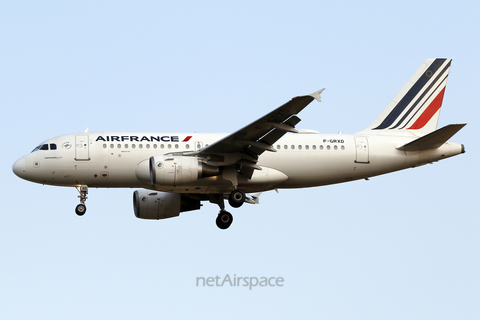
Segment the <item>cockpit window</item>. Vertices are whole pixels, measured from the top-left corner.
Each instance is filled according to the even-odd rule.
[[[51,143],[49,144],[45,144],[37,146],[32,152],[34,152],[38,150],[57,150],[57,145],[55,143]]]

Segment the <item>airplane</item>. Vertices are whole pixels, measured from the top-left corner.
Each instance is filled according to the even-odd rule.
[[[426,60],[370,126],[355,134],[323,134],[310,130],[298,130],[294,127],[300,122],[299,113],[315,99],[319,101],[324,88],[309,95],[298,96],[250,124],[230,134],[204,133],[124,133],[118,132],[80,133],[59,136],[42,142],[30,153],[17,160],[11,169],[20,178],[40,184],[78,188],[80,201],[74,210],[79,217],[85,214],[89,188],[141,188],[133,193],[134,214],[137,218],[158,220],[178,216],[182,212],[200,209],[202,200],[219,205],[220,210],[215,223],[221,229],[229,228],[233,220],[232,214],[225,210],[225,199],[235,209],[246,203],[258,203],[261,192],[281,189],[315,187],[363,179],[439,161],[465,152],[464,144],[447,141],[467,124],[452,124],[436,129],[452,59],[439,58]]]

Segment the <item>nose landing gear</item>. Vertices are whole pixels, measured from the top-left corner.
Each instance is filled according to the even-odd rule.
[[[80,198],[80,204],[77,205],[75,209],[75,213],[79,216],[83,216],[84,215],[86,211],[86,207],[85,203],[88,197],[87,198],[88,190],[88,186],[86,185],[81,185],[80,187],[76,186],[77,191],[81,194],[77,197]]]
[[[75,213],[79,216],[83,216],[85,214],[86,210],[86,206],[83,204],[78,204],[75,209]]]

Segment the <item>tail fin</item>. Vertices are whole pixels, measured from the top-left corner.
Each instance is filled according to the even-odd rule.
[[[385,135],[402,135],[407,132],[413,133],[418,136],[424,135],[436,130],[441,108],[447,80],[449,73],[451,63],[451,59],[427,59],[372,124],[361,133]]]

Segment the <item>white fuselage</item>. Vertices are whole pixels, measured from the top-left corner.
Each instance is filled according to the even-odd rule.
[[[37,150],[19,159],[14,165],[17,171],[22,171],[19,176],[27,180],[43,184],[62,186],[73,186],[86,185],[97,188],[125,187],[154,189],[162,191],[185,193],[224,193],[232,190],[232,184],[220,175],[201,179],[183,186],[165,186],[153,185],[148,182],[148,159],[153,156],[177,152],[196,151],[223,138],[227,134],[168,133],[81,133],[61,136],[46,141],[43,145],[56,145],[56,150]],[[273,145],[277,152],[265,152],[260,156],[257,164],[263,170],[255,170],[251,180],[239,175],[238,186],[246,192],[257,192],[281,188],[300,188],[326,185],[366,178],[436,161],[459,154],[463,151],[460,143],[448,142],[439,148],[411,153],[395,149],[415,139],[415,137],[369,135],[327,134],[300,134],[286,134]]]

